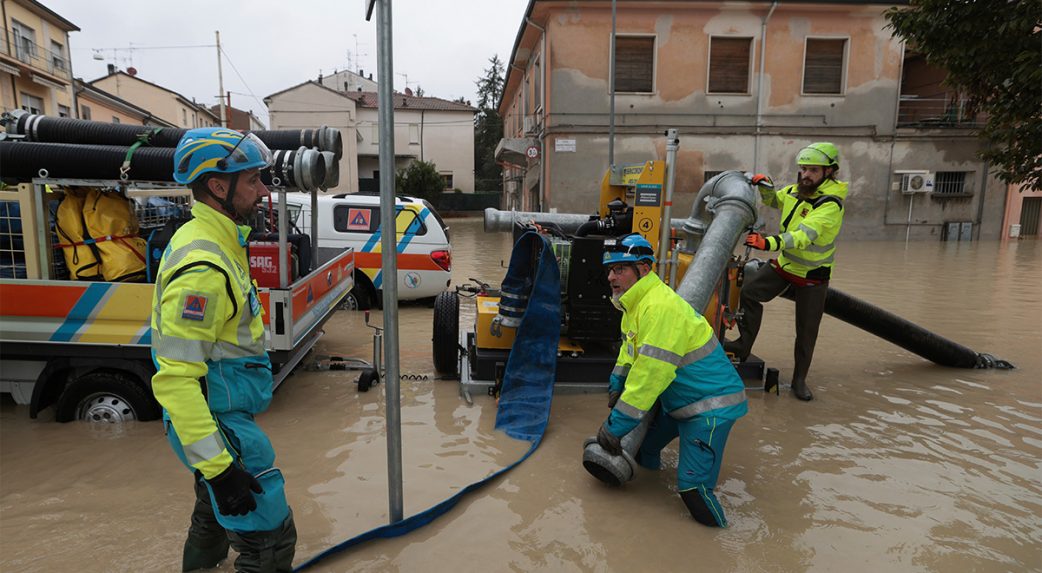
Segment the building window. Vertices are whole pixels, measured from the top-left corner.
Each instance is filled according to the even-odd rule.
[[[707,93],[724,93],[745,94],[749,93],[750,58],[752,42],[752,38],[712,37],[710,41],[709,73]]]
[[[719,174],[723,173],[723,171],[712,171],[708,170],[704,171],[704,175],[703,184]]]
[[[541,95],[541,60],[537,57],[534,62],[532,67],[533,91],[534,108],[537,112],[542,106]]]
[[[62,44],[52,40],[51,45],[51,72],[65,72],[67,68],[66,60],[64,54],[64,48]]]
[[[43,114],[44,103],[42,99],[36,96],[23,92],[22,91],[21,96],[22,103],[20,108],[32,114]]]
[[[443,172],[440,174],[444,182],[444,189],[453,189],[454,187],[453,174],[450,172]]]
[[[844,66],[844,57],[847,39],[817,39],[807,38],[806,44],[803,85],[803,94],[842,94],[843,90]]]
[[[966,172],[937,172],[935,178],[935,184],[933,193],[936,195],[961,195],[968,194],[966,187]]]
[[[187,127],[188,125],[188,121],[187,110],[184,108],[182,108],[182,115],[183,125]]]
[[[70,108],[67,106],[59,104],[58,107],[58,113],[59,117],[70,117]]]
[[[654,86],[655,36],[615,36],[615,69],[614,88],[616,92],[651,93]]]
[[[420,144],[420,130],[418,124],[409,124],[409,140],[410,144]]]
[[[81,105],[81,118],[85,120],[91,120],[91,108],[86,105]]]
[[[118,116],[112,116],[112,123],[115,124],[120,124],[121,122]]]
[[[35,30],[16,21],[12,20],[12,32],[13,32],[16,56],[19,60],[27,63],[36,56]]]

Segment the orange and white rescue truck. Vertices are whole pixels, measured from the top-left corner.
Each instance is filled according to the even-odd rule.
[[[188,190],[168,183],[56,179],[41,179],[0,190],[0,257],[4,263],[0,281],[0,393],[10,394],[18,404],[28,404],[31,418],[53,404],[57,421],[89,420],[114,422],[157,419],[161,411],[150,390],[150,380],[155,371],[150,352],[150,322],[154,286],[149,280],[164,246],[151,244],[160,228],[171,228],[169,218],[186,213],[192,197]],[[314,269],[299,263],[301,259],[311,260],[311,253],[297,252],[312,246],[286,241],[286,223],[279,219],[277,232],[251,250],[251,274],[261,278],[259,292],[264,311],[265,343],[271,360],[276,388],[290,374],[322,335],[322,327],[354,284],[354,251],[348,248]],[[80,195],[89,188],[96,205],[119,205],[133,213],[128,232],[89,231],[79,236],[59,227],[56,207],[65,197]],[[102,246],[140,259],[137,268],[146,270],[132,282],[115,282],[110,273],[97,273],[83,281],[81,257],[106,259]],[[280,273],[278,261],[290,261]],[[83,219],[81,232],[92,224]],[[105,219],[106,213],[93,213],[98,219]]]

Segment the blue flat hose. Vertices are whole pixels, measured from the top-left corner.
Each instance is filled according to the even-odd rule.
[[[454,495],[423,511],[397,522],[378,527],[346,540],[312,557],[296,567],[294,571],[302,571],[329,557],[370,540],[401,536],[430,523],[450,510],[466,495],[479,489],[521,464],[538,448],[548,423],[556,368],[557,349],[560,332],[560,280],[559,269],[550,243],[542,236],[533,232],[527,232],[519,238],[513,249],[505,283],[512,281],[532,283],[528,303],[507,362],[497,412],[496,427],[512,438],[528,441],[532,444],[521,458],[504,468],[465,487]],[[536,276],[532,278],[532,261],[538,256]]]

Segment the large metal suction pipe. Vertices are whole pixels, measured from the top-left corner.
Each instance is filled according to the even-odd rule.
[[[692,262],[676,290],[700,314],[704,311],[723,274],[741,235],[756,221],[757,192],[743,174],[737,171],[727,171],[716,176],[705,183],[698,195],[690,217],[681,228],[688,234],[687,246],[696,253]]]
[[[515,225],[533,222],[542,225],[552,224],[558,226],[565,234],[573,234],[585,223],[591,220],[591,215],[579,214],[509,211],[500,210],[492,208],[486,208],[484,218],[484,232],[512,232]],[[672,219],[670,223],[672,228],[681,229],[687,219]]]
[[[602,448],[595,437],[591,437],[584,441],[583,462],[584,468],[592,475],[606,484],[617,486],[631,480],[635,477],[638,465],[635,460],[637,453],[641,446],[651,421],[656,415],[657,405],[643,417],[640,423],[620,440],[623,453],[618,456],[613,455]]]

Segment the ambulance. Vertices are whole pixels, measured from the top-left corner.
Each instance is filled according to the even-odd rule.
[[[345,299],[344,307],[365,310],[382,302],[382,287],[385,281],[381,270],[382,234],[380,227],[380,196],[365,194],[339,194],[318,197],[318,263],[322,264],[350,248],[355,250],[355,286]],[[425,200],[402,196],[396,198],[396,236],[398,271],[398,299],[405,301],[432,298],[445,291],[451,283],[451,250],[448,227],[433,207]],[[288,218],[295,233],[311,234],[311,197],[303,193],[286,193]]]

